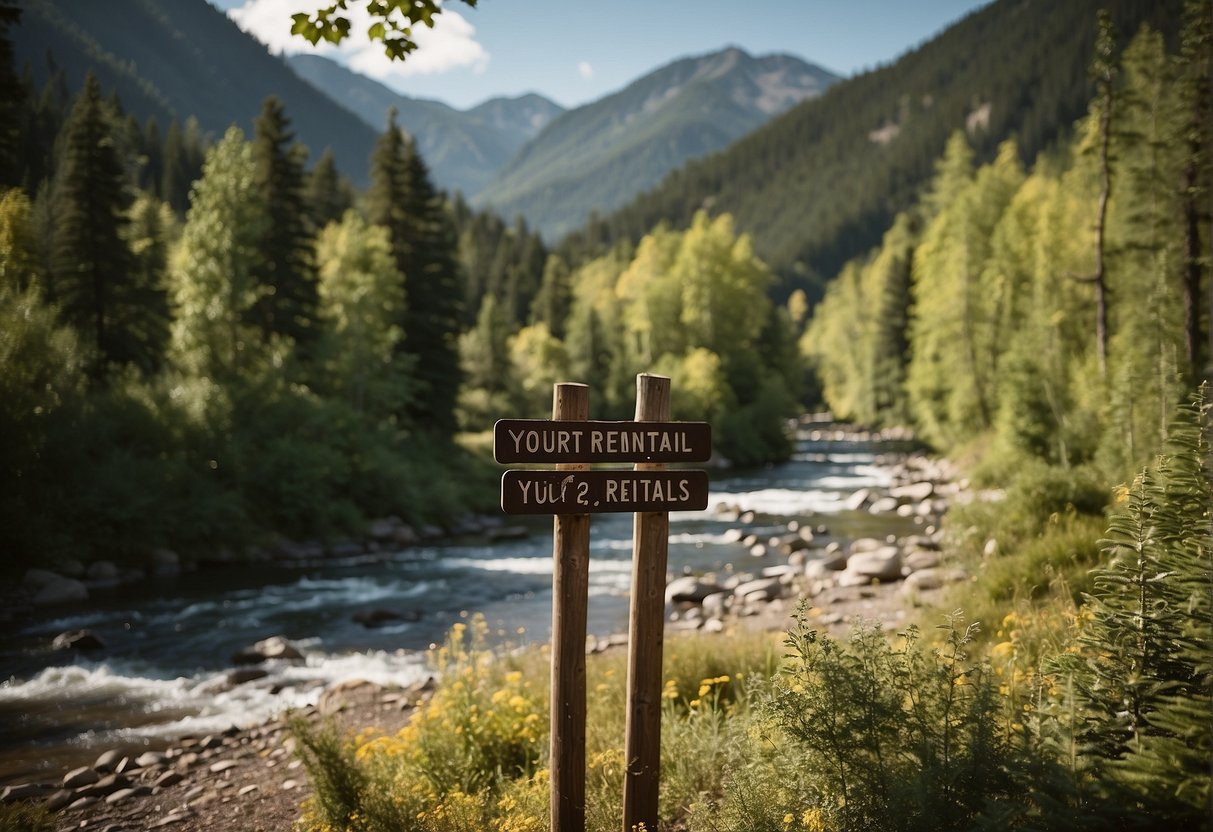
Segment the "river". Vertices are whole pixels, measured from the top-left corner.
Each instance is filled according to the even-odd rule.
[[[0,724],[0,783],[47,778],[70,767],[91,763],[102,749],[158,747],[177,735],[206,733],[265,720],[275,712],[316,702],[325,684],[355,678],[404,685],[428,676],[423,652],[469,612],[482,612],[496,637],[513,643],[549,640],[551,608],[551,520],[540,518],[527,539],[497,543],[475,540],[419,547],[305,569],[260,565],[192,573],[96,593],[85,607],[53,607],[0,637]],[[825,437],[806,428],[799,434],[795,456],[785,464],[747,472],[713,472],[708,511],[671,514],[670,573],[757,569],[780,561],[778,554],[756,558],[724,533],[737,526],[712,511],[721,502],[758,514],[750,530],[764,536],[785,530],[788,519],[827,525],[835,539],[907,531],[905,520],[844,511],[845,498],[860,488],[888,486],[890,471],[877,462],[890,446]],[[631,514],[605,514],[592,517],[588,631],[600,636],[626,631],[631,547]],[[269,662],[269,677],[234,687],[225,684],[233,653],[273,634],[287,637],[305,653],[305,662]],[[49,649],[57,633],[85,627],[103,639],[105,650],[94,657]],[[352,619],[354,613],[377,608],[409,611],[418,619],[369,630]]]

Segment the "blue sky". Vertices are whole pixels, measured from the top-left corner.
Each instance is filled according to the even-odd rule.
[[[421,47],[403,66],[387,62],[378,48],[355,41],[324,53],[410,96],[442,100],[462,110],[495,96],[538,92],[567,107],[583,104],[618,90],[649,71],[679,58],[737,45],[754,55],[789,53],[845,76],[891,62],[971,11],[986,4],[986,0],[716,0],[481,0],[474,9],[460,2],[448,2],[435,30],[422,32]],[[318,51],[289,34],[291,12],[323,5],[325,0],[210,0],[276,51]]]

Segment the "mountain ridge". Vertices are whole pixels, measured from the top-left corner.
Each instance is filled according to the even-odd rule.
[[[355,72],[324,56],[299,54],[285,57],[286,64],[305,81],[341,105],[374,130],[384,130],[388,109],[397,111],[397,123],[414,138],[437,186],[447,190],[475,194],[515,152],[564,108],[534,92],[519,96],[491,98],[467,110],[459,110],[438,100],[405,96],[372,79]]]
[[[627,204],[573,232],[560,247],[570,263],[624,240],[637,241],[660,222],[687,228],[698,209],[732,213],[738,230],[751,235],[757,252],[780,277],[779,296],[801,287],[815,297],[845,263],[875,247],[897,212],[909,207],[930,181],[950,133],[966,129],[979,163],[992,159],[1002,141],[1015,137],[1022,161],[1029,164],[1055,144],[1085,112],[1090,98],[1087,69],[1094,46],[1096,11],[1105,6],[1124,37],[1146,22],[1173,36],[1180,0],[1075,0],[1059,4],[1033,0],[998,0],[969,14],[891,63],[834,84],[818,98],[799,104],[716,153],[688,162]]]
[[[736,46],[681,58],[647,73],[622,89],[559,116],[525,146],[472,201],[479,207],[490,207],[507,216],[520,214],[550,238],[576,227],[593,211],[611,211],[630,196],[656,184],[665,174],[691,159],[720,149],[796,103],[820,94],[839,78],[828,71],[793,56],[780,54],[754,57]]]
[[[14,30],[14,50],[17,67],[28,64],[40,84],[54,71],[46,66],[45,56],[49,48],[72,90],[79,88],[89,67],[96,72],[103,88],[117,91],[127,112],[144,119],[155,116],[163,128],[169,120],[195,116],[205,132],[218,137],[234,122],[249,133],[266,97],[272,94],[281,98],[298,140],[307,145],[316,159],[326,147],[331,147],[343,173],[364,184],[376,135],[345,109],[304,82],[260,42],[243,32],[230,18],[204,0],[157,3],[150,0],[111,0],[105,4],[82,0],[25,0],[23,17]]]

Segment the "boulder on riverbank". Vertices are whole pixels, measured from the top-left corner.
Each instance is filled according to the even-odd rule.
[[[282,636],[274,636],[257,642],[253,645],[242,650],[232,657],[232,662],[238,665],[255,664],[272,659],[301,660],[303,656],[296,646]]]
[[[90,630],[84,629],[76,629],[63,632],[56,636],[51,645],[52,650],[75,650],[87,652],[101,650],[105,648],[104,642]]]

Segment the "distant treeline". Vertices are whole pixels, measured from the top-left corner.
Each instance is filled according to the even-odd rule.
[[[992,161],[1003,141],[1014,136],[1021,161],[1028,162],[1065,139],[1093,92],[1087,70],[1094,48],[1096,11],[1106,7],[1119,31],[1132,34],[1144,21],[1173,39],[1178,31],[1182,0],[1069,0],[1062,2],[996,0],[895,61],[833,85],[821,97],[803,104],[716,154],[689,163],[620,210],[593,219],[561,243],[560,254],[572,263],[601,253],[621,240],[638,241],[661,221],[685,229],[700,209],[733,214],[738,230],[753,236],[755,251],[775,273],[774,298],[783,300],[799,287],[813,303],[847,262],[876,246],[898,212],[910,209],[930,184],[934,164],[954,130],[966,129],[979,162]]]
[[[1210,102],[1208,2],[1193,2],[1177,48],[1168,51],[1162,34],[1144,26],[1121,51],[1110,18],[1102,17],[1092,73],[1099,88],[1072,141],[1025,170],[1014,142],[1004,144],[993,162],[978,167],[963,133],[952,136],[927,197],[897,218],[871,256],[850,263],[829,289],[801,343],[824,384],[825,398],[836,413],[870,423],[915,423],[923,437],[939,448],[956,452],[978,439],[996,449],[991,465],[1009,470],[1031,458],[1064,467],[1096,462],[1113,480],[1126,476],[1159,448],[1175,407],[1210,370]]]

